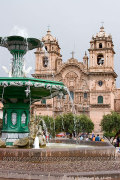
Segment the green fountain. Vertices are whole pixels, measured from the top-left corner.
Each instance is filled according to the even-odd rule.
[[[0,36],[0,46],[5,47],[9,50],[13,57],[12,62],[11,73],[11,77],[0,77],[0,100],[2,101],[3,105],[3,122],[2,137],[1,137],[6,143],[6,145],[13,145],[14,142],[18,139],[20,139],[28,136],[29,132],[30,112],[30,108],[31,104],[42,99],[52,98],[60,93],[64,94],[63,95],[67,94],[67,90],[63,83],[61,82],[51,81],[39,79],[23,77],[25,76],[24,69],[24,60],[23,56],[27,53],[27,51],[31,50],[35,48],[41,48],[43,47],[43,43],[39,40],[34,38],[26,38],[19,36],[8,36],[10,37],[2,38]]]

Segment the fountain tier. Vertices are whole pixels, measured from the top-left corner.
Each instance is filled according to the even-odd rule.
[[[7,144],[11,144],[14,141],[19,138],[25,137],[28,135],[29,131],[28,125],[30,120],[30,106],[31,104],[44,98],[45,99],[51,98],[58,95],[61,91],[64,94],[62,95],[66,94],[66,89],[63,84],[64,83],[59,82],[43,80],[39,79],[27,78],[0,78],[0,94],[1,102],[2,100],[4,106],[3,111],[3,122],[2,139],[6,139],[7,143]]]
[[[8,49],[13,56],[12,63],[12,69],[11,71],[12,77],[23,77],[24,75],[23,68],[24,64],[24,60],[23,57],[26,53],[28,50],[32,50],[32,49],[40,47],[41,48],[43,47],[43,43],[39,40],[34,38],[26,38],[19,36],[8,36],[10,37],[6,37],[4,38],[0,37],[0,46],[5,47]]]

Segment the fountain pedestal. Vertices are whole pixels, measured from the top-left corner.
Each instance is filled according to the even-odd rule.
[[[6,145],[12,145],[15,140],[21,138],[27,137],[29,132],[28,123],[29,125],[29,113],[30,105],[27,101],[27,103],[24,103],[24,101],[16,98],[17,99],[11,99],[4,104],[3,113],[3,124],[2,135],[2,139],[6,141]],[[12,101],[14,102],[9,102]]]

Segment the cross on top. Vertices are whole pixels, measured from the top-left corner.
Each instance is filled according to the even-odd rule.
[[[102,21],[101,23],[103,28],[103,26],[104,22]]]
[[[48,27],[48,32],[50,29],[50,25],[46,26]]]
[[[75,52],[73,50],[71,53],[72,55],[73,60],[74,58],[74,56]]]

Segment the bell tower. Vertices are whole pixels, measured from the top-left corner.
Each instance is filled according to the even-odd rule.
[[[107,34],[106,33],[103,26],[99,29],[101,30],[95,35],[97,36],[93,36],[91,41],[90,42],[90,47],[89,52],[90,58],[89,56],[90,61],[89,68],[90,72],[99,71],[103,72],[104,71],[112,71],[110,72],[114,71],[114,54],[115,54],[114,50],[114,46],[112,40],[112,36]]]
[[[60,67],[62,63],[62,57],[61,59],[62,55],[60,53],[60,48],[57,40],[51,35],[51,32],[48,28],[47,34],[42,39],[43,44],[44,42],[45,49],[40,48],[39,47],[35,53],[36,59],[35,75],[34,73],[33,76],[33,77],[47,79],[52,79],[52,78],[54,75],[59,65]]]
[[[91,42],[90,40],[89,56],[89,66],[88,70],[89,78],[90,101],[90,117],[93,121],[95,125],[95,131],[97,128],[97,133],[101,131],[100,123],[102,119],[103,115],[110,113],[114,108],[114,100],[116,85],[115,81],[116,81],[117,74],[114,71],[114,56],[115,52],[114,51],[114,47],[112,39],[112,36],[107,34],[105,31],[103,25],[95,36],[93,36]]]

